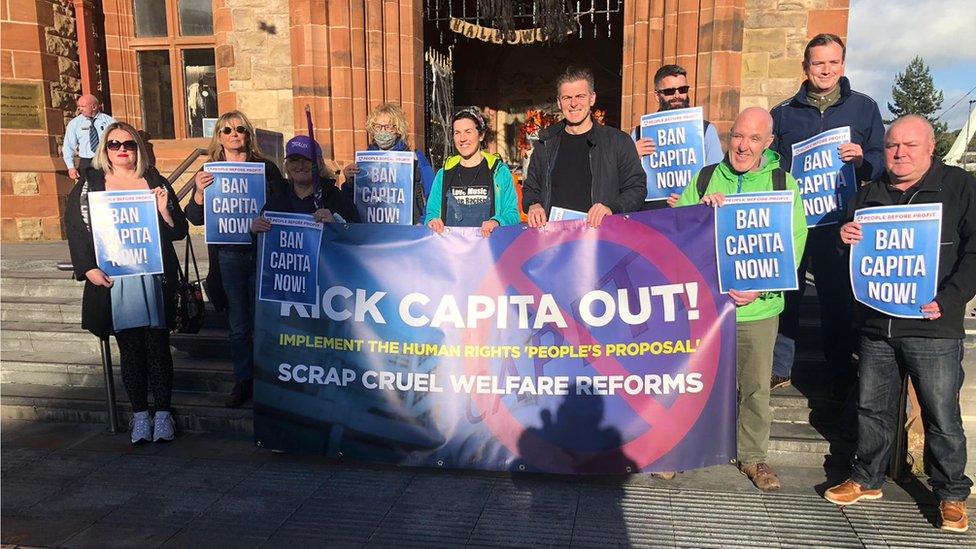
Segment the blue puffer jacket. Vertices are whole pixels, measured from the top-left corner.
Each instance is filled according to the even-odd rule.
[[[827,108],[821,115],[820,109],[807,101],[807,82],[803,83],[796,95],[772,109],[775,139],[771,148],[781,155],[783,168],[789,169],[792,161],[792,145],[814,136],[824,131],[850,125],[852,142],[862,146],[864,157],[861,167],[856,169],[858,180],[869,181],[879,178],[884,171],[883,139],[884,129],[878,105],[872,98],[851,89],[849,81],[846,77],[840,77],[841,97],[837,103]]]

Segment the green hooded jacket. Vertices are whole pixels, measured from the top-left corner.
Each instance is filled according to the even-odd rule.
[[[773,190],[772,171],[780,166],[780,154],[766,148],[763,154],[764,162],[758,170],[740,174],[733,169],[726,158],[716,168],[706,189],[706,194],[720,193],[725,195],[755,192],[767,192]],[[737,308],[736,314],[737,322],[763,320],[780,314],[784,308],[784,299],[783,292],[762,292],[759,298],[747,305]],[[797,262],[802,257],[807,235],[806,219],[798,186],[792,175],[787,174],[786,189],[794,192],[793,213],[793,236],[795,256]],[[683,191],[675,207],[697,205],[701,199],[697,190],[697,174]]]
[[[482,156],[486,159],[488,167],[493,174],[495,214],[489,218],[498,222],[499,226],[519,225],[520,219],[515,187],[511,171],[498,155],[481,151]],[[425,223],[442,217],[443,185],[446,172],[459,166],[461,159],[460,155],[454,155],[445,160],[444,167],[439,170],[435,176],[427,204]]]

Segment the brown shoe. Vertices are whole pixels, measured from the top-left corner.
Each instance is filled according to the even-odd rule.
[[[664,480],[670,480],[674,479],[677,473],[676,471],[665,471],[661,472],[651,473],[652,477]]]
[[[787,376],[783,376],[772,374],[770,381],[770,386],[771,390],[774,389],[787,387],[791,385],[791,377]]]
[[[827,490],[824,494],[824,498],[834,504],[844,506],[855,503],[863,499],[868,500],[874,500],[881,499],[883,495],[881,489],[863,489],[861,485],[850,479],[842,483]]]
[[[960,533],[965,533],[968,529],[968,521],[966,505],[966,501],[942,501],[940,504],[941,523],[940,528],[944,530]]]
[[[750,479],[758,489],[764,492],[775,491],[780,489],[781,485],[779,478],[767,463],[761,461],[760,463],[746,464],[740,465],[740,471]]]

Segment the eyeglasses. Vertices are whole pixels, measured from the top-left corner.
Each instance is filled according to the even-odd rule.
[[[127,140],[122,142],[115,140],[110,140],[106,142],[106,149],[113,151],[117,151],[121,148],[124,148],[124,150],[132,152],[138,150],[138,144],[133,140]]]
[[[660,94],[664,96],[672,96],[678,93],[683,94],[687,94],[691,86],[686,85],[684,86],[659,89],[655,90]]]
[[[576,102],[579,103],[584,102],[590,98],[590,93],[582,93],[577,95],[573,96],[566,95],[559,98],[561,102],[568,102],[575,99]]]
[[[249,134],[248,130],[245,126],[241,125],[241,126],[232,127],[228,126],[222,127],[221,131],[224,135],[228,135],[234,132],[241,134]]]
[[[373,124],[371,128],[375,131],[383,131],[392,132],[396,130],[397,128],[395,124]]]

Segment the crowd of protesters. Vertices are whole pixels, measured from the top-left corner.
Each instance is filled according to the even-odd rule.
[[[901,370],[911,377],[920,402],[931,488],[940,502],[942,529],[963,533],[968,527],[965,503],[973,482],[965,475],[966,449],[960,410],[964,306],[976,293],[976,178],[933,157],[936,136],[929,121],[913,114],[896,119],[885,131],[876,101],[854,90],[844,74],[846,47],[838,36],[821,33],[806,45],[802,67],[806,78],[795,95],[768,111],[756,107],[743,110],[733,122],[724,154],[715,125],[704,121],[706,167],[678,194],[660,202],[658,207],[722,206],[725,195],[786,189],[794,192],[793,234],[800,290],[791,292],[728,292],[737,309],[737,461],[739,469],[762,491],[778,490],[781,481],[766,459],[771,419],[770,390],[789,384],[798,337],[799,307],[808,271],[813,273],[820,305],[822,346],[833,394],[844,404],[844,430],[857,444],[850,479],[826,491],[824,497],[839,506],[882,497],[881,488],[895,430]],[[133,407],[132,443],[173,439],[174,425],[169,409],[173,372],[168,333],[173,326],[172,280],[178,264],[171,242],[187,235],[187,222],[203,224],[203,192],[214,177],[202,171],[194,175],[194,190],[184,214],[168,182],[149,164],[146,144],[135,129],[98,112],[98,100],[86,95],[77,101],[81,114],[69,124],[64,153],[71,177],[79,180],[69,197],[65,216],[77,280],[85,280],[83,327],[103,337],[113,333],[119,342],[123,382]],[[570,68],[556,81],[557,105],[564,119],[542,131],[532,153],[518,205],[512,173],[499,156],[483,151],[488,125],[478,109],[461,109],[452,119],[452,139],[456,152],[435,173],[423,153],[415,152],[413,201],[414,219],[438,233],[451,226],[479,227],[486,238],[498,227],[520,223],[520,205],[530,228],[544,227],[554,206],[584,212],[589,226],[598,227],[606,216],[648,209],[641,156],[655,153],[655,141],[595,122],[591,112],[597,97],[592,75],[588,70]],[[907,204],[943,204],[942,234],[936,299],[921,306],[922,319],[894,318],[854,302],[847,267],[848,247],[861,239],[861,227],[852,220],[856,207]],[[352,194],[359,168],[353,163],[345,167],[342,190],[326,174],[320,146],[307,136],[294,137],[286,146],[285,176],[258,149],[254,129],[245,114],[234,110],[218,118],[207,160],[261,162],[266,166],[267,210],[312,214],[318,222],[359,222]],[[112,280],[96,266],[86,194],[93,191],[147,189],[156,194],[166,273]],[[831,128],[850,127],[851,142],[839,147],[839,158],[852,165],[861,184],[841,224],[807,229],[797,182],[789,173],[792,145]],[[210,262],[228,311],[235,385],[226,405],[239,406],[252,395],[255,262],[255,245],[211,246]],[[399,105],[382,104],[367,119],[370,150],[409,151],[407,119]],[[661,111],[690,106],[687,72],[677,65],[665,65],[655,74],[654,91]],[[261,215],[251,223],[252,234],[267,231],[271,224]],[[155,416],[149,417],[148,393],[152,392]]]

